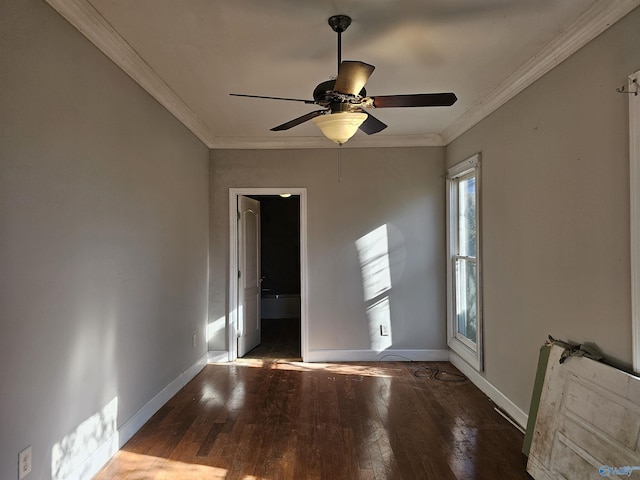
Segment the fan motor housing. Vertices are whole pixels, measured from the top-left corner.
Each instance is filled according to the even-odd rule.
[[[333,98],[333,89],[335,84],[335,80],[330,80],[321,83],[317,85],[313,92],[313,97],[315,102],[320,105],[326,107],[332,102]]]
[[[362,98],[366,97],[366,91],[363,87],[358,96],[343,94],[334,91],[335,80],[329,80],[324,82],[323,82],[316,86],[313,92],[313,97],[316,104],[324,107],[328,107],[336,103],[351,104],[359,104]]]

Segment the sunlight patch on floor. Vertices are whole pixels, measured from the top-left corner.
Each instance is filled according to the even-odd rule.
[[[194,463],[189,463],[121,450],[114,459],[119,467],[110,470],[109,465],[96,477],[98,480],[110,478],[127,478],[127,480],[140,480],[148,478],[162,479],[199,480],[205,479],[210,480],[223,480],[227,478],[228,469]],[[268,480],[267,478],[250,475],[243,475],[241,480]]]
[[[264,368],[276,370],[284,370],[305,372],[324,371],[342,375],[357,375],[361,376],[389,378],[394,376],[390,369],[395,367],[362,364],[350,363],[313,363],[289,361],[273,361],[258,359],[238,359],[233,364],[225,363],[218,364],[215,366],[230,366],[256,368]]]

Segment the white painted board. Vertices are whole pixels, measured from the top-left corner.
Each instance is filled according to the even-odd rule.
[[[599,362],[583,357],[569,357],[563,364],[559,363],[563,348],[554,345],[550,353],[526,471],[536,480],[565,479],[640,478],[640,455],[638,442],[640,430],[640,378]]]

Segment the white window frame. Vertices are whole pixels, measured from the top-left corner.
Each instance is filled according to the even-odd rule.
[[[481,177],[480,173],[481,155],[479,153],[457,164],[448,169],[446,177],[447,247],[447,328],[448,346],[465,361],[478,371],[483,371],[483,325],[482,304],[481,223]],[[459,258],[458,251],[458,180],[475,174],[476,182],[476,210],[477,214],[476,223],[476,255],[475,259],[477,280],[477,313],[476,340],[475,344],[461,335],[457,335],[456,293],[455,278],[455,261]]]
[[[636,373],[640,373],[640,137],[640,96],[638,92],[640,81],[640,71],[628,76],[628,91],[637,93],[629,93],[629,128],[630,150],[630,233],[631,291],[632,335],[633,368]]]

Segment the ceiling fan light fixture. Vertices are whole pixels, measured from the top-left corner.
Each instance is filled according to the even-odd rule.
[[[356,132],[363,122],[367,119],[368,115],[362,112],[339,112],[318,116],[312,119],[313,123],[317,125],[325,136],[337,144],[341,145],[348,141]]]
[[[294,98],[239,94],[229,94],[235,96],[301,102],[305,104],[315,104],[325,109],[313,111],[270,129],[272,131],[281,131],[290,129],[311,120],[318,126],[327,138],[340,145],[347,142],[359,128],[367,135],[376,134],[388,127],[372,115],[365,113],[362,109],[406,107],[437,107],[453,105],[458,100],[454,92],[374,96],[368,97],[364,86],[375,69],[373,65],[360,61],[342,61],[341,36],[351,23],[351,18],[345,15],[334,15],[327,20],[333,31],[338,34],[338,73],[335,79],[322,82],[313,90],[313,100]]]

